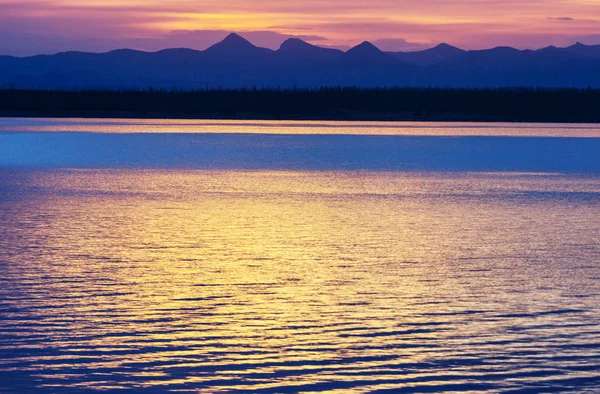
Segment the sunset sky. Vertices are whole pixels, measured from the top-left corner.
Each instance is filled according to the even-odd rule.
[[[293,1],[265,0],[175,0],[168,3],[156,0],[88,0],[84,1],[48,0],[30,1],[0,0],[0,54],[24,55],[71,50],[101,51],[124,47],[148,50],[155,50],[167,47],[190,47],[202,50],[232,31],[239,32],[257,45],[275,48],[288,36],[297,36],[317,45],[344,47],[352,46],[364,40],[370,40],[385,50],[416,50],[445,42],[468,49],[507,45],[523,48],[535,48],[549,45],[566,46],[578,41],[588,44],[600,44],[600,0],[506,0],[500,1],[466,0],[462,1],[448,0],[315,0]]]

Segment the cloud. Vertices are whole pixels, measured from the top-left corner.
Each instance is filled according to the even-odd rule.
[[[560,21],[575,21],[575,19],[570,17],[548,17],[547,19],[551,20]]]
[[[78,2],[66,0],[0,0],[0,29],[6,33],[0,37],[0,52],[11,46],[11,51],[30,52],[33,47],[43,52],[70,49],[104,50],[115,47],[139,45],[148,50],[167,45],[186,46],[201,49],[227,31],[247,32],[261,46],[276,47],[282,37],[297,36],[328,46],[352,46],[364,40],[381,41],[381,45],[396,50],[411,50],[411,43],[431,43],[445,41],[466,48],[478,48],[499,45],[530,47],[541,43],[559,45],[575,36],[596,35],[600,21],[589,20],[590,15],[600,15],[600,3],[596,0],[503,0],[494,2],[483,0],[343,0],[312,0],[292,1],[270,0],[173,0],[166,2],[162,0],[87,0]],[[4,43],[9,31],[16,40],[23,40],[24,50],[19,49],[20,42]],[[173,31],[204,32],[199,34],[175,35]],[[47,50],[40,46],[42,41],[48,45]],[[281,36],[268,36],[265,32],[271,32]]]
[[[308,27],[304,27],[284,26],[270,26],[266,28],[270,30],[290,30],[307,31],[311,31],[315,29]]]

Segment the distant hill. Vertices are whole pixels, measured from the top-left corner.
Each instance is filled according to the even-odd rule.
[[[402,61],[424,66],[432,65],[443,61],[453,56],[463,54],[465,51],[447,44],[443,43],[433,48],[414,52],[395,52],[389,53],[395,58]]]
[[[467,51],[445,44],[418,52],[384,52],[369,42],[365,42],[345,52],[339,50],[315,46],[298,39],[288,39],[276,50],[257,47],[237,34],[231,35],[204,51],[185,49],[169,49],[151,53],[126,49],[102,53],[69,52],[23,58],[0,56],[0,87],[14,87],[32,89],[137,89],[146,87],[188,89],[258,87],[296,87],[311,88],[322,86],[388,87],[394,86],[491,87],[521,86],[546,87],[600,87],[600,46],[575,45],[565,48],[548,47],[534,51],[502,47],[485,50]]]

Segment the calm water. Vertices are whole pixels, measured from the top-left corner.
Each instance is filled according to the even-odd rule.
[[[226,134],[223,122],[214,131],[173,128],[156,133],[112,132],[105,134],[82,124],[96,121],[0,120],[0,393],[120,391],[179,392],[443,392],[547,392],[551,391],[598,392],[600,388],[600,199],[599,130],[591,126],[530,125],[532,131],[544,128],[546,134],[518,137],[519,125],[472,127],[462,136],[454,125],[423,126],[417,138],[399,125],[391,135],[368,134],[350,136],[330,123],[311,134],[292,130],[298,124],[275,126],[271,133],[254,135]],[[454,130],[440,137],[434,127]],[[142,131],[145,121],[129,121]],[[463,152],[480,159],[465,162]]]

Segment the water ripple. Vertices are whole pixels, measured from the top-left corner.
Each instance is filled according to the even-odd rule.
[[[113,170],[0,171],[0,389],[1,393],[168,392],[361,392],[594,392],[599,390],[600,358],[600,229],[596,219],[600,213],[600,182],[596,176],[437,173],[161,171]]]

